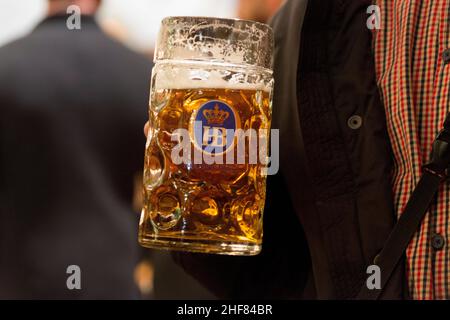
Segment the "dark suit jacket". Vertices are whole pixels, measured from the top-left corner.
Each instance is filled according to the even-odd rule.
[[[288,298],[348,299],[355,298],[368,276],[366,270],[382,247],[394,223],[390,178],[391,154],[385,124],[384,112],[376,84],[370,31],[366,27],[366,10],[372,1],[350,0],[289,0],[272,20],[275,36],[275,84],[272,127],[280,130],[280,171],[278,175],[269,177],[264,222],[263,252],[257,257],[218,257],[190,254],[176,254],[175,258],[185,269],[199,279],[219,296],[231,298]],[[382,297],[393,299],[403,298],[403,276],[401,265],[393,276]],[[360,120],[358,128],[349,122],[356,117]]]
[[[81,17],[81,30],[67,30],[65,16],[47,18],[31,34],[0,49],[0,298],[136,298],[137,294],[133,279],[133,270],[138,258],[137,232],[138,214],[131,209],[133,182],[133,176],[141,170],[145,140],[141,129],[146,120],[151,62],[109,38],[102,32],[90,16]],[[78,265],[81,269],[81,290],[68,290],[66,286],[66,270],[69,265]]]

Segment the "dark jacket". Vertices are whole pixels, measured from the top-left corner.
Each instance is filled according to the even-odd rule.
[[[65,16],[47,18],[31,34],[0,49],[0,298],[137,298],[138,293],[133,280],[133,272],[138,256],[137,234],[138,214],[132,211],[133,176],[141,170],[145,140],[141,129],[147,117],[149,82],[151,62],[107,37],[96,24],[92,17],[81,17],[81,30],[67,30]],[[69,265],[78,265],[81,269],[81,290],[68,290],[66,286],[66,270]]]
[[[370,31],[366,27],[368,0],[294,0],[286,3],[272,21],[275,35],[275,84],[272,127],[280,130],[280,174],[268,178],[268,190],[264,220],[263,252],[257,257],[219,257],[191,254],[179,254],[175,257],[185,269],[222,297],[253,298],[292,298],[345,299],[355,298],[368,276],[366,270],[382,247],[395,221],[392,202],[390,177],[391,155],[385,124],[384,108],[380,100],[376,82]],[[382,297],[386,299],[403,298],[403,273],[400,267],[392,277]]]

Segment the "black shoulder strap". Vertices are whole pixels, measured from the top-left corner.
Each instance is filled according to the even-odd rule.
[[[438,189],[439,185],[446,177],[450,162],[450,112],[445,119],[443,130],[439,132],[433,143],[430,162],[423,166],[423,173],[409,200],[404,210],[385,243],[383,248],[375,258],[373,264],[378,265],[381,272],[381,289],[369,289],[365,282],[363,285],[356,299],[369,300],[378,299],[386,286],[393,272],[405,251],[414,234],[418,229],[428,208]]]

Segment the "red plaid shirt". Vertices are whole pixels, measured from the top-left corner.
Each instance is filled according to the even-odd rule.
[[[388,130],[394,154],[393,187],[394,201],[397,214],[401,213],[421,175],[421,165],[428,160],[433,139],[442,126],[445,116],[450,110],[450,63],[446,57],[450,48],[450,0],[379,0],[375,2],[380,7],[381,29],[375,32],[374,40],[377,80],[385,107]],[[442,184],[436,199],[432,204],[419,230],[415,235],[407,250],[407,271],[410,294],[415,299],[450,299],[450,186],[447,182]],[[431,238],[441,235],[446,242],[442,249],[432,245]]]

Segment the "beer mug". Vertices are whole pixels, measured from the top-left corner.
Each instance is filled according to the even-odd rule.
[[[262,215],[265,201],[266,177],[263,160],[268,158],[268,141],[271,118],[271,104],[273,85],[272,65],[273,31],[268,25],[247,20],[198,17],[168,17],[162,21],[155,50],[150,93],[149,114],[150,127],[146,147],[144,170],[144,203],[139,226],[139,242],[143,246],[152,248],[235,255],[254,255],[260,253],[262,242]]]

